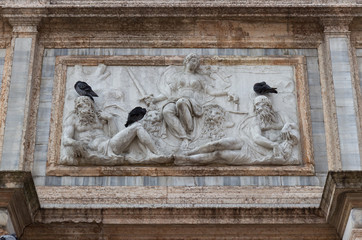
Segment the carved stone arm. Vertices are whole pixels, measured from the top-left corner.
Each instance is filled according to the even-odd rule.
[[[113,116],[112,114],[106,111],[100,111],[99,110],[98,115],[101,121],[102,120],[103,122],[107,122],[111,120],[112,120]]]
[[[265,137],[261,135],[261,131],[259,127],[256,126],[251,130],[253,139],[255,143],[259,145],[267,148],[272,149],[278,145],[278,143],[270,141],[270,140]]]
[[[239,97],[234,93],[223,90],[218,90],[208,87],[206,87],[206,91],[209,95],[217,97],[226,96],[228,97],[228,101],[237,104],[239,103]]]
[[[208,87],[206,87],[206,93],[212,96],[225,96],[229,95],[227,91],[223,90],[219,90]]]
[[[161,94],[155,97],[152,96],[154,95],[150,95],[145,98],[144,99],[145,102],[156,103],[166,100],[168,98],[165,95]]]
[[[75,145],[77,141],[74,138],[73,140],[75,128],[74,127],[74,120],[72,116],[65,121],[63,133],[63,145],[66,146],[71,146]]]

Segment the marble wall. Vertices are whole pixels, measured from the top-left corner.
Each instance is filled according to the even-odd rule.
[[[258,186],[323,186],[328,168],[326,149],[325,131],[323,119],[323,109],[321,96],[320,77],[318,62],[318,53],[317,49],[189,49],[104,49],[94,49],[88,48],[86,49],[45,49],[43,61],[39,109],[38,113],[36,139],[36,146],[34,160],[33,173],[35,184],[39,186],[140,186],[211,186],[218,185],[245,186],[249,185]],[[316,176],[243,176],[223,177],[215,176],[205,177],[201,176],[189,177],[150,177],[146,176],[134,177],[117,177],[113,176],[101,177],[65,177],[46,176],[46,164],[50,122],[52,93],[55,67],[55,60],[57,56],[65,56],[69,55],[84,56],[105,56],[128,55],[185,55],[194,52],[200,55],[228,55],[251,56],[268,56],[301,55],[306,57],[307,61],[307,71],[310,95],[312,130]]]

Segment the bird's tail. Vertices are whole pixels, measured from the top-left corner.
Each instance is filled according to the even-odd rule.
[[[92,96],[88,94],[86,96],[90,98],[91,98],[91,99],[94,103],[94,100]]]
[[[278,91],[276,89],[278,88],[272,88],[267,92],[272,93],[276,93],[277,95]]]

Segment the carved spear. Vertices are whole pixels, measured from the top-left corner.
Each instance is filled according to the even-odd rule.
[[[154,94],[150,94],[150,95],[146,93],[146,92],[138,80],[134,75],[131,70],[128,67],[126,68],[128,73],[130,77],[137,89],[141,96],[140,101],[144,101],[147,98],[153,95]],[[150,104],[146,102],[147,106],[148,105]]]

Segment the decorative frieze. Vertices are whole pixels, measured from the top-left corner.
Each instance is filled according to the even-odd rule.
[[[287,166],[286,172],[294,168],[300,174],[308,174],[313,165],[309,105],[303,58],[299,57],[268,58],[208,57],[202,60],[205,67],[196,73],[185,73],[181,65],[184,58],[176,57],[125,56],[125,57],[91,58],[59,57],[54,91],[52,123],[49,143],[48,174],[62,174],[63,169],[75,169],[74,175],[92,174],[106,171],[117,175],[130,174],[172,175],[192,174],[197,169],[208,175],[210,170],[219,167],[190,167],[217,164],[223,167],[217,174],[228,175],[244,170],[254,174],[262,174],[267,168],[257,166]],[[84,142],[85,132],[79,133],[76,119],[72,120],[74,115],[78,100],[74,85],[79,80],[87,81],[101,97],[88,101],[94,112],[99,112],[97,118],[107,115],[107,134],[110,138],[107,152],[112,151],[112,155],[100,156],[99,148],[103,144],[92,144],[97,138],[91,137],[92,142]],[[257,124],[258,120],[252,121],[254,115],[252,103],[262,97],[275,105],[275,124],[281,125],[278,131],[290,131],[284,136],[295,136],[295,141],[290,145],[280,140],[278,150],[267,151],[268,147],[252,137],[253,131],[249,132],[250,137],[246,137],[246,129],[252,128],[250,124]],[[187,112],[179,113],[173,117],[167,114],[174,112],[168,107],[182,107],[176,103],[181,99],[191,99],[184,93],[178,98],[176,93],[167,96],[167,91],[179,91],[185,88],[178,87],[177,82],[182,80],[183,74],[190,74],[186,80],[194,77],[200,85],[205,81],[211,81],[208,86],[214,88],[207,91],[204,87],[199,90],[187,88],[189,92],[198,95],[190,101],[191,118],[187,121]],[[149,111],[142,124],[136,123],[125,129],[121,125],[126,120],[128,112],[137,105],[145,106]],[[275,96],[259,96],[252,89],[255,82],[265,80],[274,85],[281,91]],[[135,133],[134,138],[124,142],[125,137],[121,137],[124,151],[118,153],[120,141],[112,140],[126,132],[128,137],[133,137],[130,131]],[[269,74],[283,67],[286,75],[273,77]],[[273,141],[278,142],[275,136],[260,130],[262,134]],[[160,116],[155,121],[160,121],[159,128],[149,122],[156,116]],[[281,174],[272,167],[268,174]],[[137,150],[137,140],[146,145]],[[255,166],[253,171],[238,166]],[[81,148],[73,148],[77,142],[82,142]],[[156,172],[147,166],[158,166]],[[200,114],[193,113],[198,105]],[[230,161],[239,155],[240,161]],[[247,82],[241,80],[247,78],[255,80]],[[207,162],[201,160],[208,154]],[[90,130],[93,135],[95,131],[93,126]],[[151,150],[143,153],[142,148]],[[237,166],[227,170],[229,165]],[[289,110],[282,113],[286,106]],[[100,64],[95,69],[93,64]],[[66,170],[67,174],[74,171]],[[115,82],[111,79],[120,79]],[[213,128],[216,123],[219,127]],[[231,141],[236,143],[226,144]],[[292,103],[287,106],[286,102]]]

